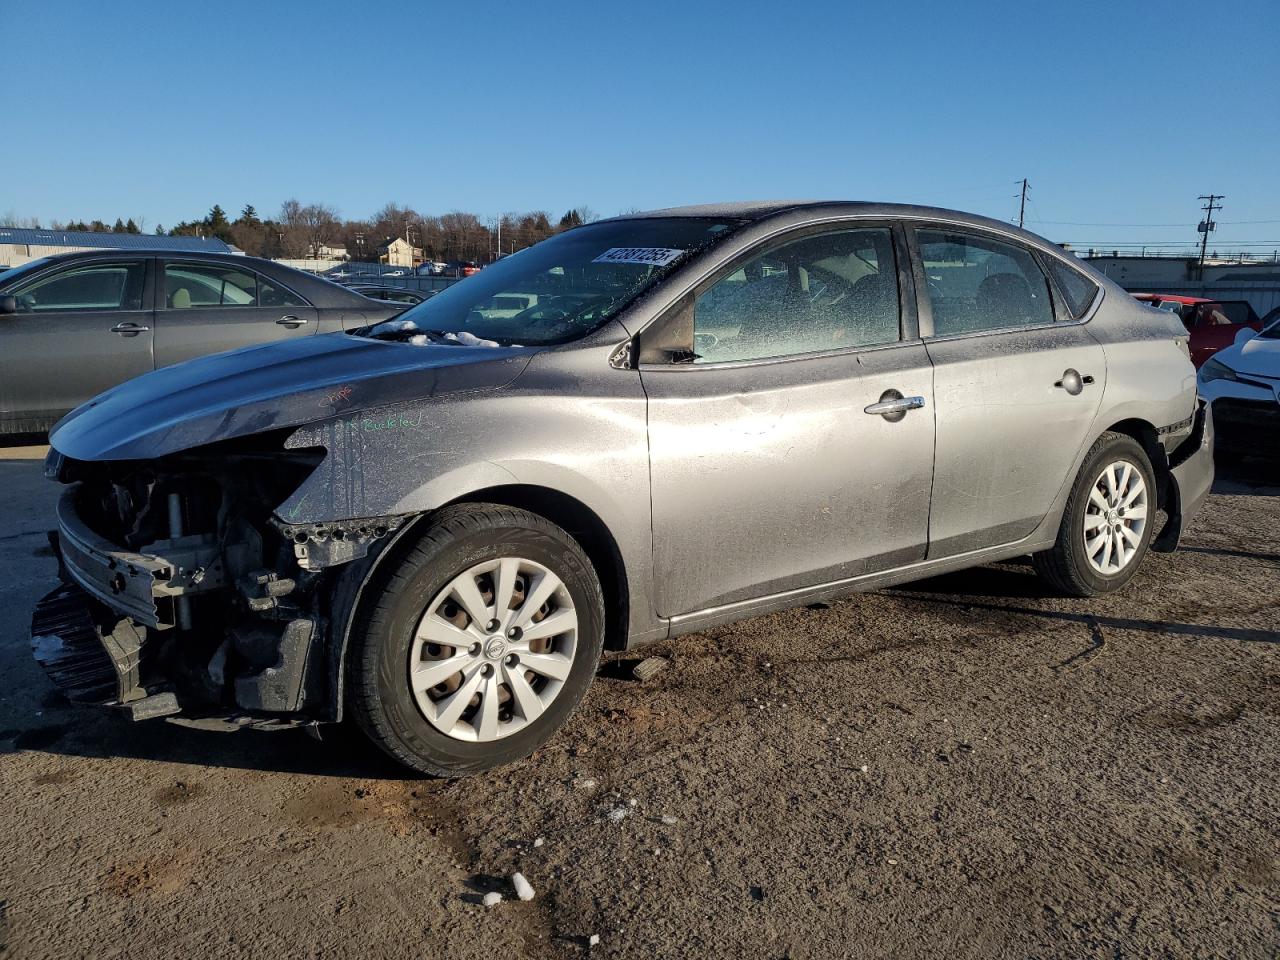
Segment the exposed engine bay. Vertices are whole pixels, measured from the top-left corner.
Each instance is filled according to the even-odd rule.
[[[210,717],[238,716],[242,724],[261,714],[289,718],[289,722],[334,719],[332,664],[326,639],[336,595],[331,581],[403,522],[403,517],[325,525],[291,524],[273,516],[273,509],[289,497],[324,458],[323,449],[282,450],[279,435],[265,434],[231,444],[217,444],[154,460],[86,463],[51,454],[45,472],[68,484],[59,503],[56,542],[63,584],[36,607],[32,629],[37,658],[72,699],[117,705],[135,719],[176,714]]]

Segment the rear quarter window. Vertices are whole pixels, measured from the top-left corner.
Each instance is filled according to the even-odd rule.
[[[1047,258],[1049,269],[1063,297],[1072,319],[1078,319],[1086,313],[1097,294],[1098,288],[1095,282],[1087,276],[1055,258]]]

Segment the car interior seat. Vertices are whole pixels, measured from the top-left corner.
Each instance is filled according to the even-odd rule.
[[[1022,276],[1012,273],[995,273],[984,278],[978,286],[976,302],[981,320],[993,314],[1010,318],[1014,323],[1033,321],[1036,310],[1033,297],[1029,286]]]
[[[179,287],[169,296],[169,306],[174,309],[189,309],[192,305],[191,296],[188,290],[184,287]]]

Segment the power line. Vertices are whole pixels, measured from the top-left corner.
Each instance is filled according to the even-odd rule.
[[[1162,223],[1134,223],[1100,222],[1062,221],[1036,219],[1035,222],[1051,225],[1061,225],[1107,227],[1154,228],[1167,227],[1167,228],[1196,226],[1198,222]],[[1272,224],[1280,223],[1280,219],[1258,219],[1256,220],[1214,221],[1221,224],[1226,225]]]
[[[1027,178],[1021,179],[1021,195],[1018,225],[1020,228],[1024,228],[1024,217],[1029,185]]]

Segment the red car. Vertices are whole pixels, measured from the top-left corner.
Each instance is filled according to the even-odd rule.
[[[1155,307],[1177,313],[1190,333],[1189,346],[1193,363],[1197,369],[1214,353],[1233,344],[1237,333],[1245,327],[1261,330],[1261,320],[1247,301],[1225,301],[1169,294],[1135,293],[1134,297]]]

